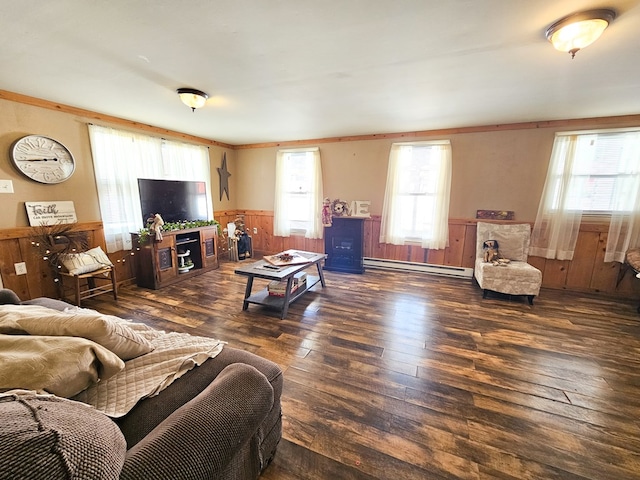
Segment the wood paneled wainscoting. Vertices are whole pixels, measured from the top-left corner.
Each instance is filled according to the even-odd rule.
[[[640,280],[635,278],[632,271],[617,262],[604,263],[608,225],[599,223],[584,223],[581,228],[573,261],[548,260],[538,257],[529,257],[529,262],[543,271],[543,287],[581,292],[603,293],[626,298],[640,298]],[[399,246],[379,243],[380,216],[373,216],[365,220],[364,257],[458,267],[473,268],[475,256],[476,219],[450,219],[449,224],[449,246],[443,250],[424,249],[417,245]],[[32,243],[34,233],[31,226],[11,229],[0,230],[0,267],[5,288],[12,288],[23,300],[41,295],[57,297],[57,288],[48,264]],[[288,249],[324,252],[323,239],[307,239],[298,235],[286,238],[273,236],[273,212],[258,210],[228,210],[214,213],[223,228],[239,216],[243,216],[246,227],[252,237],[254,257],[258,258]],[[108,254],[116,268],[119,283],[133,281],[135,274],[134,261],[135,250]],[[104,249],[104,237],[101,222],[78,223],[78,229],[88,232],[90,246],[101,245]],[[27,275],[15,275],[14,263],[25,262],[27,266]],[[224,236],[219,243],[221,260],[228,258]]]
[[[0,230],[0,269],[4,288],[12,289],[23,300],[44,296],[52,298],[58,298],[59,292],[54,273],[44,254],[36,244],[37,228],[33,227],[19,227]],[[83,222],[74,225],[74,231],[85,233],[89,247],[99,246],[106,252],[102,222]],[[131,252],[127,251],[108,255],[116,269],[116,275],[119,283],[134,278],[133,262],[131,260]],[[15,264],[25,262],[27,274],[16,275]]]
[[[529,257],[529,262],[543,272],[543,287],[581,292],[603,293],[624,297],[640,297],[640,280],[636,279],[631,271],[617,262],[604,263],[604,254],[607,241],[608,223],[585,223],[581,227],[573,261],[548,260],[540,257]],[[365,234],[364,256],[374,258],[458,267],[473,268],[475,263],[476,235],[476,219],[449,219],[449,246],[443,250],[425,249],[417,245],[401,246],[379,243],[381,216],[373,216],[365,221]],[[322,240],[311,240],[300,237],[274,237],[273,232],[273,211],[238,210],[237,211],[217,212],[216,218],[223,225],[240,215],[244,216],[246,226],[252,235],[254,255],[258,257],[291,248],[319,252],[323,252],[324,246]],[[496,223],[524,223],[515,221]]]

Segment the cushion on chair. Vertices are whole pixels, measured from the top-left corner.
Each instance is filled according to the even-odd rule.
[[[103,250],[99,246],[84,252],[72,254],[67,254],[62,257],[62,263],[66,270],[72,275],[79,275],[95,271],[106,267],[113,266],[113,264]]]
[[[538,296],[542,281],[542,274],[540,270],[525,262],[513,261],[506,265],[496,265],[484,262],[480,257],[476,261],[474,274],[478,283],[482,289],[513,295],[529,295]]]
[[[477,227],[477,257],[482,257],[482,245],[484,241],[492,239],[498,241],[499,250],[503,257],[512,260],[527,262],[529,245],[530,237],[530,226],[527,224],[492,224],[484,222],[478,222]]]

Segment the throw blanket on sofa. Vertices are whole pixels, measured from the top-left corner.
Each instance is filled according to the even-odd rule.
[[[125,368],[113,376],[102,382],[96,383],[73,398],[93,406],[113,418],[125,415],[140,399],[156,395],[185,373],[209,358],[213,358],[222,351],[224,342],[209,338],[180,333],[165,333],[140,324],[132,324],[139,328],[137,332],[151,342],[155,349],[149,353],[125,362]]]
[[[182,333],[166,333],[147,326],[87,309],[72,307],[62,312],[39,306],[25,305],[0,305],[0,332],[9,334],[0,336],[47,344],[55,355],[65,355],[64,350],[55,348],[52,335],[59,335],[60,340],[68,336],[82,337],[83,344],[95,345],[93,348],[84,347],[88,353],[107,351],[101,356],[93,357],[101,366],[93,376],[88,376],[83,372],[74,372],[74,379],[89,379],[85,388],[76,395],[79,389],[74,390],[72,399],[84,402],[111,417],[122,417],[142,398],[156,395],[189,370],[220,353],[225,342],[210,338],[194,336]],[[24,388],[55,393],[46,385],[19,385],[11,383],[0,387]],[[104,367],[106,355],[112,353],[114,366],[108,373]],[[64,384],[64,369],[58,368],[55,373],[57,385]],[[42,370],[55,367],[52,362],[43,360],[35,367]],[[1,370],[9,366],[3,362],[0,366],[0,379],[10,376]],[[23,351],[23,358],[31,358],[29,351]],[[118,356],[125,359],[123,368]],[[86,360],[87,365],[92,365],[92,361]]]
[[[114,375],[124,368],[124,363],[119,357],[100,345],[83,338],[66,336],[16,335],[0,335],[0,390],[19,388],[44,391],[66,398],[75,395],[94,383]]]

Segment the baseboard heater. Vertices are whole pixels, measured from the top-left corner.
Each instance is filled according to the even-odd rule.
[[[460,278],[472,278],[474,269],[470,268],[460,267],[413,262],[393,260],[364,257],[363,261],[365,268],[404,271],[437,275]]]

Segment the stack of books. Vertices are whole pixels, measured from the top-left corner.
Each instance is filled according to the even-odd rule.
[[[286,280],[281,281],[275,280],[268,283],[268,292],[270,296],[284,297],[286,292],[287,282]],[[306,284],[306,272],[300,272],[295,274],[292,280],[291,293],[295,292],[300,287],[304,288]]]

